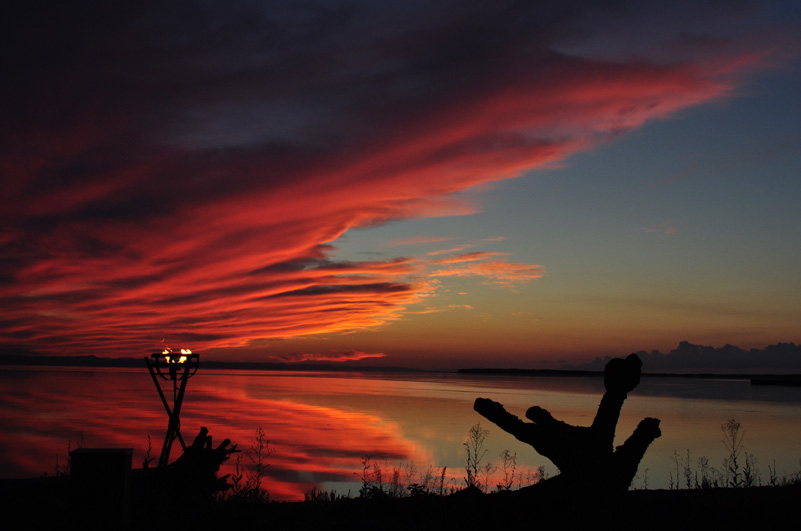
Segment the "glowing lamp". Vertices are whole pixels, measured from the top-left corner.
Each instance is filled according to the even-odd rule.
[[[199,355],[188,349],[175,350],[168,348],[159,353],[155,353],[151,354],[151,364],[159,376],[166,380],[170,380],[175,381],[179,379],[186,379],[194,375],[197,370],[199,363]]]
[[[144,359],[165,409],[169,418],[168,428],[159,461],[159,468],[164,468],[168,464],[172,443],[176,438],[185,451],[186,445],[180,433],[180,412],[188,379],[195,374],[199,365],[199,355],[188,349],[175,350],[168,348],[160,352],[151,354],[150,358]],[[163,379],[172,382],[173,399],[171,407],[159,383],[157,375]]]

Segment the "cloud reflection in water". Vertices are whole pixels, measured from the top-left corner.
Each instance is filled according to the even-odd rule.
[[[304,493],[321,482],[356,482],[362,456],[393,462],[428,462],[432,454],[425,447],[406,437],[398,423],[347,408],[299,403],[284,393],[271,393],[269,388],[249,384],[226,387],[232,380],[214,375],[204,379],[198,376],[189,382],[182,414],[182,435],[189,444],[201,425],[206,426],[217,444],[228,437],[243,450],[248,449],[258,427],[262,428],[275,451],[268,459],[269,467],[265,486],[273,499],[303,499]],[[4,389],[0,396],[0,427],[7,436],[0,441],[1,477],[31,477],[54,474],[57,463],[64,466],[68,447],[134,447],[134,467],[139,467],[145,456],[148,434],[152,440],[152,456],[158,458],[167,424],[167,417],[144,370],[13,370],[4,373]],[[173,447],[172,459],[181,453],[177,440]],[[233,472],[231,461],[222,472]],[[241,463],[249,463],[248,458],[243,454]],[[323,383],[325,379],[311,379]]]

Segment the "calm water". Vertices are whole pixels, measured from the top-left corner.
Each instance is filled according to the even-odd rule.
[[[261,426],[274,449],[265,486],[274,499],[299,499],[314,486],[357,495],[363,456],[387,468],[412,465],[418,474],[430,467],[447,467],[449,480],[461,485],[465,460],[464,443],[469,427],[480,421],[489,431],[486,460],[498,465],[501,450],[517,453],[518,468],[525,471],[543,464],[551,475],[557,472],[550,462],[479,416],[471,409],[475,397],[493,398],[521,417],[528,407],[537,404],[549,410],[555,417],[575,425],[590,424],[603,391],[602,379],[461,376],[448,374],[406,374],[201,371],[188,384],[182,415],[182,435],[191,442],[200,426],[207,426],[216,443],[227,437],[244,449]],[[157,462],[168,420],[149,375],[144,369],[49,369],[0,368],[0,477],[31,477],[53,473],[57,463],[64,465],[68,447],[134,447],[134,466],[142,466],[150,437]],[[624,440],[644,416],[661,418],[663,435],[650,447],[633,486],[642,487],[647,474],[647,488],[668,488],[673,453],[708,458],[711,466],[720,467],[724,454],[720,425],[731,416],[740,420],[745,430],[744,448],[755,456],[764,482],[774,461],[780,475],[798,472],[801,455],[801,388],[753,387],[747,381],[646,378],[626,402],[618,428],[618,444]],[[172,454],[174,459],[181,450],[176,441]]]

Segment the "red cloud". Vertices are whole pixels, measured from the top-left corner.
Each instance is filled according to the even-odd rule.
[[[466,265],[436,270],[429,274],[433,277],[446,277],[450,276],[461,277],[475,276],[484,278],[486,284],[495,284],[510,287],[516,284],[525,283],[543,276],[545,272],[543,266],[520,263],[513,263],[502,261],[472,262]]]
[[[679,233],[680,231],[673,223],[672,221],[667,221],[660,224],[658,228],[643,228],[642,231],[649,233],[661,233],[670,235]]]
[[[290,354],[276,357],[281,361],[290,363],[305,362],[339,362],[356,361],[371,358],[381,358],[387,355],[383,353],[370,353],[358,351],[351,351],[347,352],[310,353]]]
[[[453,253],[456,252],[460,252],[464,250],[469,248],[474,247],[474,244],[464,244],[459,246],[447,249],[432,251],[427,253],[428,256],[434,256]]]
[[[478,261],[500,256],[505,256],[509,253],[489,252],[474,252],[465,254],[455,255],[440,259],[431,260],[431,263],[438,264],[448,264]]]
[[[535,5],[515,8],[451,6],[462,13],[414,12],[412,7],[396,7],[392,25],[379,32],[368,7],[355,5],[338,25],[298,6],[277,13],[211,2],[188,16],[178,7],[151,10],[145,3],[130,8],[124,17],[98,3],[91,18],[53,4],[54,18],[21,11],[8,38],[16,55],[6,68],[2,105],[0,231],[0,337],[3,342],[55,354],[147,350],[164,336],[199,349],[250,344],[257,339],[360,329],[392,321],[431,291],[419,262],[409,259],[355,263],[330,261],[330,243],[352,228],[376,225],[395,219],[476,211],[450,195],[474,185],[513,177],[683,108],[730,94],[730,74],[758,60],[752,49],[687,50],[666,61],[664,45],[653,59],[600,58],[562,52],[562,34],[610,37],[602,28],[576,30],[580,22],[570,11],[555,17]],[[539,266],[484,260],[433,272],[434,277],[476,275],[506,285],[542,276]],[[683,12],[677,8],[674,20],[666,16],[660,35],[681,36]],[[275,28],[271,39],[261,38],[262,27]]]
[[[446,267],[429,272],[429,277],[483,277],[485,283],[501,285],[508,287],[521,283],[525,283],[543,276],[545,272],[543,266],[519,263],[511,263],[503,259],[508,253],[494,252],[470,252],[472,253],[459,254],[433,260],[429,263],[436,265],[442,265]]]

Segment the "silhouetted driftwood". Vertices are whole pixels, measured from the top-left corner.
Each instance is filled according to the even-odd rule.
[[[525,422],[504,409],[503,405],[486,398],[477,398],[473,409],[521,441],[531,445],[537,452],[551,460],[560,469],[560,474],[537,484],[536,488],[561,488],[578,490],[589,489],[593,491],[618,492],[627,490],[636,474],[639,463],[651,442],[661,435],[658,418],[646,418],[641,421],[631,436],[620,446],[613,448],[615,432],[621,409],[628,393],[639,384],[642,363],[636,354],[632,354],[625,359],[617,358],[608,362],[605,368],[604,381],[606,392],[603,397],[592,425],[588,427],[573,426],[555,419],[548,411],[538,406],[529,407],[525,415],[531,422]]]
[[[202,427],[191,445],[187,447],[182,455],[167,467],[165,477],[167,487],[175,493],[182,492],[192,492],[204,496],[210,496],[229,489],[231,485],[227,483],[228,475],[217,477],[220,466],[229,458],[230,454],[238,452],[237,445],[232,445],[230,440],[226,439],[216,448],[212,448],[212,439],[206,427]]]
[[[208,430],[203,426],[194,440],[175,461],[164,468],[148,468],[140,469],[140,474],[133,475],[140,491],[141,503],[147,508],[147,518],[184,525],[208,513],[211,503],[217,494],[232,487],[227,481],[229,474],[222,477],[217,476],[220,466],[234,453],[239,451],[227,438],[215,448],[212,445],[212,437],[208,435]]]

